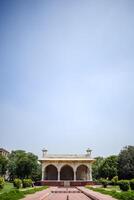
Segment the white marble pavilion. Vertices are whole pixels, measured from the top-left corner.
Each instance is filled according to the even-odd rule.
[[[45,149],[42,150],[43,154],[42,157],[39,161],[41,162],[42,166],[42,181],[72,181],[76,182],[81,181],[92,181],[92,165],[95,161],[96,160],[91,157],[91,150],[89,149],[87,149],[86,154],[79,155],[77,154],[48,154],[47,150]]]

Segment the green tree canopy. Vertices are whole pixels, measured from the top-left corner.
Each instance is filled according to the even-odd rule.
[[[134,146],[128,146],[124,147],[121,151],[119,155],[118,162],[118,173],[119,179],[130,179],[134,178]]]
[[[8,160],[5,156],[1,155],[0,156],[0,176],[4,176],[5,175],[7,170]]]
[[[101,178],[100,173],[100,168],[104,161],[104,158],[102,157],[95,157],[95,161],[96,160],[92,167],[92,170],[93,180],[100,179]]]
[[[38,161],[38,157],[35,155],[31,153],[26,153],[26,152],[22,150],[18,150],[16,151],[12,151],[9,157],[9,171],[10,179],[13,179],[17,177],[18,178],[32,178],[34,179],[33,173],[36,177],[36,173],[39,173]]]
[[[100,167],[99,172],[100,176],[103,178],[109,178],[110,180],[115,176],[117,176],[117,170],[118,160],[118,156],[113,155],[108,157],[107,157]]]

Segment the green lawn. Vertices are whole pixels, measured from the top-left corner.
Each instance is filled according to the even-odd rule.
[[[5,188],[1,190],[0,196],[0,200],[18,200],[25,197],[26,195],[36,193],[34,192],[38,192],[48,188],[48,186],[40,186],[34,187],[30,188],[32,187],[26,188],[16,189],[14,188],[13,190],[13,185],[9,183],[6,183]]]
[[[0,195],[2,193],[11,191],[13,188],[13,183],[7,182],[6,182],[3,189],[0,190]]]
[[[102,188],[108,191],[110,190],[114,190],[118,192],[120,192],[121,191],[119,187],[120,186],[109,186],[106,188]]]
[[[120,186],[114,186],[108,185],[105,189],[104,187],[100,185],[101,186],[93,186],[93,188],[98,188],[103,189],[107,191],[109,191],[113,190],[119,192],[121,191],[119,187]],[[87,185],[88,188],[91,187]]]
[[[20,188],[19,191],[21,191],[32,190],[33,188],[33,187],[30,187],[26,188],[28,187],[24,188]],[[38,188],[42,188],[42,186],[34,186],[34,189],[35,188],[40,189]],[[48,188],[48,186],[45,187]]]

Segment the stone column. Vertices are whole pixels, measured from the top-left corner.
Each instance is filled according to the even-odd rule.
[[[45,177],[44,178],[44,174],[45,172],[44,167],[42,167],[42,181],[43,181]]]
[[[90,164],[90,169],[89,167],[90,171],[89,170],[90,173],[90,181],[92,181],[92,164]]]
[[[76,170],[74,170],[74,181],[76,181]]]
[[[58,168],[58,181],[60,181],[60,170]]]

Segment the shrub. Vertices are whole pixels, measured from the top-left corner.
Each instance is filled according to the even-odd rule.
[[[3,177],[0,177],[0,189],[3,189],[4,187],[5,182]]]
[[[100,180],[98,179],[99,180],[95,179],[93,181],[95,185],[100,185]]]
[[[30,187],[32,186],[32,180],[30,179],[23,179],[22,184],[23,182],[23,188]]]
[[[130,186],[131,190],[134,190],[134,179],[130,180]]]
[[[127,180],[121,180],[117,182],[119,183],[118,184],[121,190],[124,191],[128,191],[129,189],[129,181]]]
[[[118,181],[118,176],[114,176],[111,181],[112,185],[117,185]]]
[[[22,185],[22,183],[21,179],[17,178],[16,179],[15,178],[13,182],[14,188],[15,186],[18,190]]]
[[[100,179],[100,183],[102,184],[104,188],[106,188],[108,184],[108,180],[106,179],[102,179],[104,178]]]

